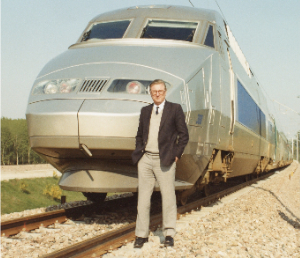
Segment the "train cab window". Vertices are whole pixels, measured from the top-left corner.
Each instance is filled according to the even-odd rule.
[[[192,42],[193,40],[194,35],[197,28],[198,24],[197,22],[189,22],[173,21],[153,20],[149,20],[146,26],[145,26],[141,35],[141,38],[148,38],[163,39],[180,40]]]
[[[92,24],[92,26],[88,28],[86,32],[84,33],[81,41],[86,41],[90,39],[111,39],[122,38],[124,35],[130,23],[130,20],[124,20],[122,21],[104,22]]]
[[[204,45],[214,48],[214,38],[213,27],[214,26],[210,25],[209,26],[206,37],[204,44]]]

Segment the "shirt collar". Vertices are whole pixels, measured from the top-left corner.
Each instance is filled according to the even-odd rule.
[[[159,111],[160,113],[163,109],[166,101],[165,99],[160,105],[156,105],[155,102],[153,106],[154,108],[159,107]]]

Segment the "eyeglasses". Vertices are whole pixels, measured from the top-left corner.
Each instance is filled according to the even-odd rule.
[[[151,90],[151,94],[154,95],[156,95],[158,93],[160,95],[162,95],[165,91],[166,90],[162,90],[154,91],[156,90]]]

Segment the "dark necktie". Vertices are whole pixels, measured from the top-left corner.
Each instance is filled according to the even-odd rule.
[[[156,116],[158,113],[158,109],[159,107],[157,105],[156,110]]]

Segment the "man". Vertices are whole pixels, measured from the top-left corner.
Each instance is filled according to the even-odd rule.
[[[164,80],[154,80],[150,85],[150,92],[154,103],[142,108],[140,118],[136,139],[136,148],[132,154],[132,159],[134,164],[138,163],[138,212],[136,224],[136,239],[134,245],[135,248],[141,248],[144,243],[148,241],[149,230],[151,197],[156,179],[158,182],[162,197],[163,219],[163,231],[165,238],[165,246],[173,246],[175,232],[177,212],[175,190],[175,177],[176,163],[181,156],[189,139],[188,132],[183,111],[179,104],[172,103],[165,100],[166,92],[167,89]]]

